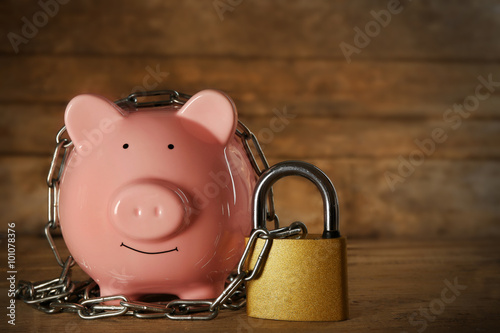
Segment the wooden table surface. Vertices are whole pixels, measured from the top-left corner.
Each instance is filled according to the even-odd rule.
[[[286,322],[248,318],[244,310],[234,311],[224,310],[215,320],[200,322],[178,322],[165,319],[141,320],[129,317],[117,317],[90,321],[81,319],[76,314],[66,313],[50,315],[39,312],[20,301],[16,302],[16,326],[9,325],[5,314],[8,284],[3,278],[0,285],[2,316],[0,327],[17,332],[135,332],[143,331],[252,332],[266,330],[294,332],[307,331],[362,332],[371,331],[394,332],[494,332],[500,325],[500,245],[496,240],[473,241],[408,241],[398,240],[386,241],[350,240],[348,244],[350,319],[342,322]],[[18,235],[16,242],[16,279],[37,280],[52,278],[59,274],[59,269],[44,238]],[[86,278],[78,268],[73,272],[74,279]],[[6,251],[2,251],[2,269],[5,277]],[[0,242],[6,248],[4,236]],[[57,243],[64,248],[60,238]]]

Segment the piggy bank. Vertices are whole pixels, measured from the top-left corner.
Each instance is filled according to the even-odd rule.
[[[225,280],[238,261],[244,249],[244,237],[249,235],[251,228],[250,204],[256,177],[243,147],[235,135],[237,116],[234,104],[225,94],[212,90],[205,90],[193,96],[181,107],[165,106],[126,111],[102,97],[91,95],[80,95],[71,100],[65,112],[65,125],[74,146],[68,156],[60,182],[59,203],[60,226],[65,243],[79,266],[99,284],[101,296],[124,295],[135,301],[146,294],[171,294],[183,299],[207,299],[217,297],[223,289]]]

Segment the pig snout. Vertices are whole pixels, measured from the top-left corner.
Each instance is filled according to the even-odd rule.
[[[117,191],[111,203],[110,211],[114,227],[125,236],[137,240],[155,240],[164,239],[175,234],[178,231],[187,223],[190,212],[188,201],[184,193],[179,189],[161,181],[146,181],[125,186]]]

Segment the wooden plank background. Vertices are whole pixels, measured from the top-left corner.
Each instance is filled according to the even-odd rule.
[[[37,1],[0,1],[0,151],[0,212],[3,223],[16,220],[18,233],[40,233],[46,216],[46,178],[55,134],[62,125],[65,105],[75,95],[92,92],[117,100],[142,87],[145,81],[157,89],[173,89],[192,94],[207,87],[226,91],[235,101],[241,118],[258,136],[271,163],[289,159],[307,160],[324,169],[337,187],[341,203],[341,231],[349,237],[476,238],[500,236],[500,84],[480,91],[490,94],[454,127],[443,119],[446,111],[475,93],[481,77],[500,83],[500,22],[498,2],[484,0],[466,4],[458,1],[400,1],[400,13],[391,15],[389,23],[370,39],[370,43],[346,60],[339,45],[343,42],[353,45],[357,27],[363,30],[374,18],[371,12],[386,10],[391,1],[333,1],[320,0],[286,1],[130,1],[73,1],[47,2],[52,4],[43,25],[43,9]],[[277,210],[283,224],[296,220],[305,221],[313,232],[319,232],[322,224],[321,200],[312,184],[292,178],[276,185]],[[408,159],[419,151],[414,140],[429,140],[434,129],[442,129],[447,137],[406,177],[392,190],[386,179],[387,172],[399,176],[400,159]],[[23,37],[23,25],[39,19],[36,33],[14,48],[8,37],[11,32]],[[290,115],[283,130],[269,133],[270,123],[277,111]]]

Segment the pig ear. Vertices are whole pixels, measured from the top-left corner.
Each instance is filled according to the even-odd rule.
[[[103,135],[112,131],[115,122],[123,118],[126,113],[113,103],[103,97],[95,95],[85,94],[77,96],[70,101],[66,109],[64,118],[67,132],[77,150],[83,149],[84,143],[91,144],[97,144],[103,139]]]
[[[178,116],[185,120],[190,120],[182,124],[189,130],[193,123],[198,126],[192,128],[193,134],[206,141],[210,139],[205,134],[200,131],[200,127],[211,133],[220,144],[226,146],[235,131],[237,123],[237,116],[236,109],[232,100],[222,92],[214,90],[204,90],[191,97],[187,103],[178,111]]]

